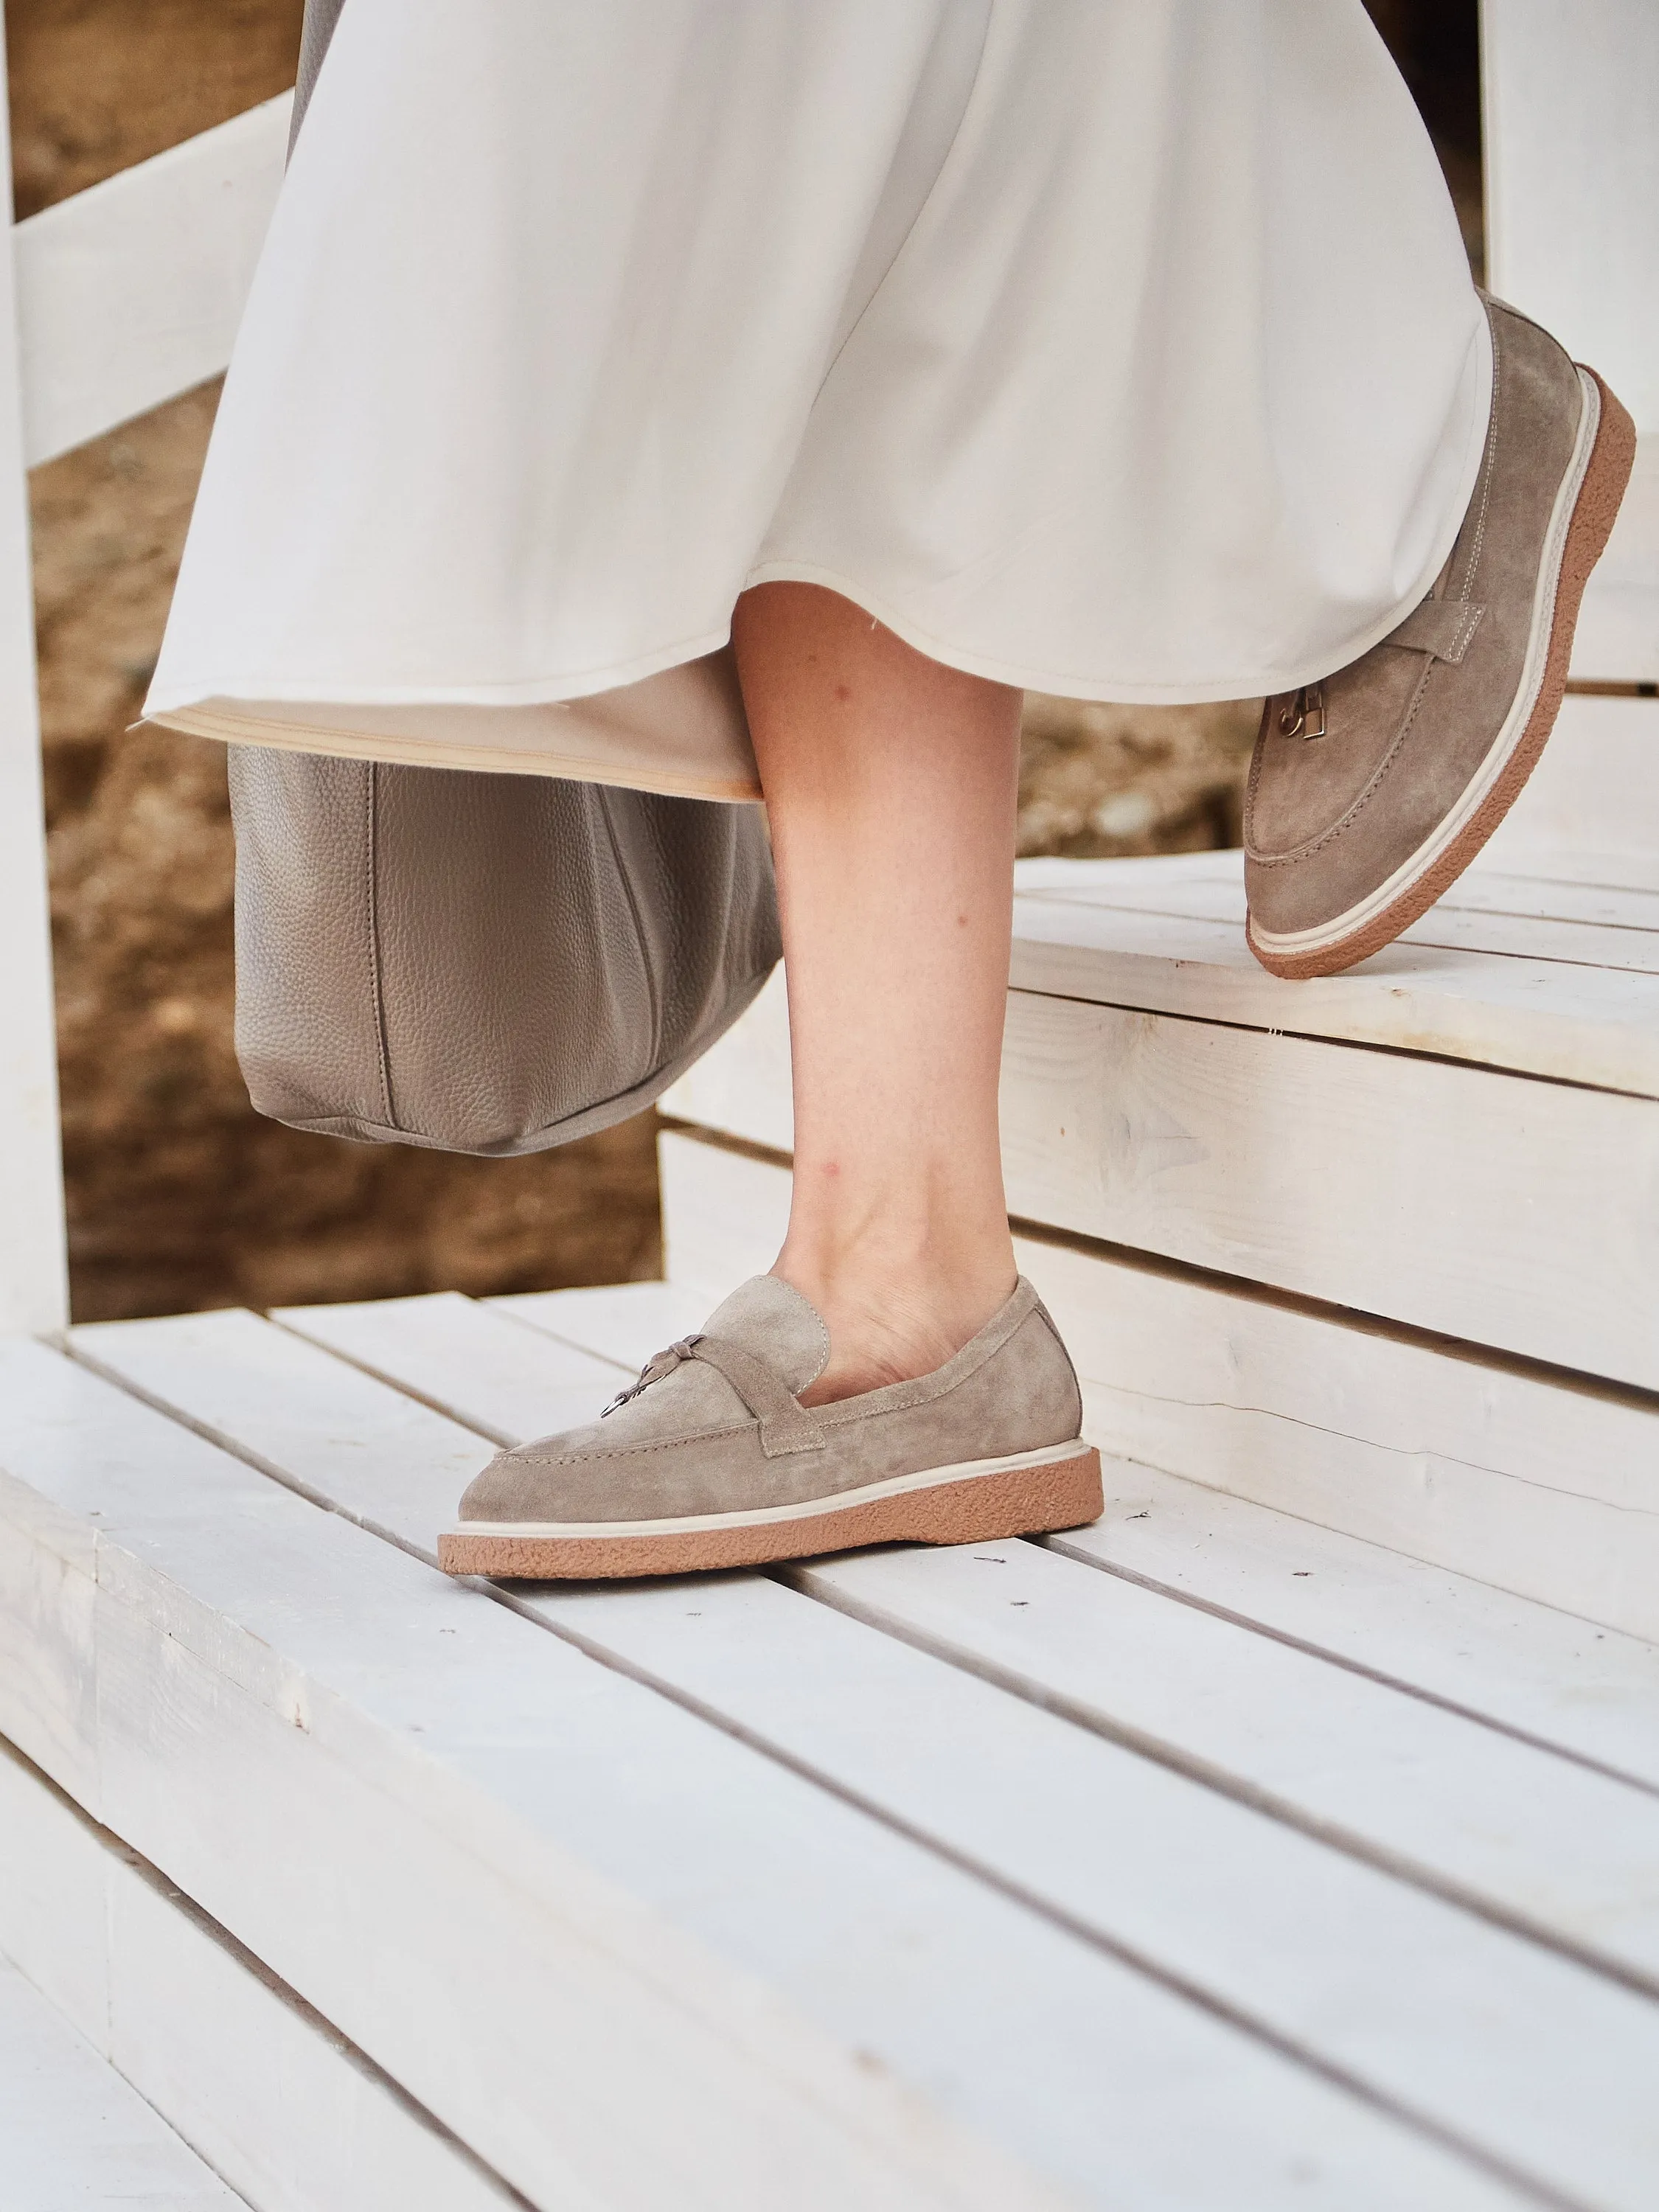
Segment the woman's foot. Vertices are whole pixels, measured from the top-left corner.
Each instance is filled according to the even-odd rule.
[[[1083,1524],[1103,1510],[1098,1454],[1080,1437],[1081,1400],[1071,1361],[1034,1289],[1022,1279],[982,1328],[933,1370],[811,1407],[806,1396],[830,1367],[830,1334],[814,1306],[776,1274],[746,1282],[715,1310],[706,1330],[661,1352],[597,1423],[498,1454],[464,1494],[458,1526],[440,1538],[440,1562],[447,1572],[535,1579],[625,1577],[762,1564],[881,1542],[976,1543]]]
[[[794,1102],[794,1182],[788,1234],[774,1271],[733,1294],[702,1334],[653,1362],[643,1387],[599,1425],[501,1455],[471,1489],[440,1556],[455,1572],[600,1576],[748,1564],[884,1540],[975,1541],[1088,1521],[1101,1510],[1097,1457],[1079,1438],[1080,1404],[1070,1362],[1034,1293],[1017,1279],[1001,1177],[996,1099],[1009,965],[1020,694],[932,661],[845,599],[811,585],[775,582],[744,593],[733,620],[736,659],[769,812],[788,983]]]
[[[793,1239],[770,1272],[806,1299],[823,1319],[831,1347],[827,1364],[801,1394],[804,1404],[817,1407],[932,1373],[950,1360],[1006,1304],[1018,1280],[1006,1237],[978,1257],[978,1267],[964,1264],[932,1270],[854,1264],[840,1267],[812,1264]]]
[[[1523,787],[1553,728],[1565,692],[1575,624],[1585,584],[1607,540],[1631,472],[1636,438],[1630,417],[1593,372],[1577,367],[1547,332],[1500,302],[1488,301],[1495,361],[1492,416],[1481,478],[1436,590],[1383,641],[1324,682],[1267,702],[1249,776],[1244,818],[1249,945],[1264,967],[1299,979],[1337,972],[1382,948],[1419,917],[1475,858]]]

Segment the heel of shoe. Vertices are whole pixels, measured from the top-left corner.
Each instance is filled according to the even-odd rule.
[[[1571,591],[1571,612],[1574,619],[1585,586],[1610,538],[1632,473],[1637,448],[1637,434],[1632,416],[1596,371],[1584,364],[1576,364],[1597,386],[1601,411],[1597,433],[1564,556],[1558,610]]]

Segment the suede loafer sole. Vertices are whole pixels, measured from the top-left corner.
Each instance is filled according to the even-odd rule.
[[[1514,705],[1474,779],[1434,832],[1389,879],[1347,911],[1315,927],[1285,934],[1267,932],[1251,917],[1246,927],[1250,950],[1263,966],[1277,975],[1297,981],[1340,972],[1383,948],[1423,915],[1468,867],[1500,824],[1542,754],[1565,696],[1575,627],[1586,585],[1611,533],[1633,464],[1636,438],[1632,418],[1595,371],[1578,366],[1585,402],[1574,456],[1560,490],[1534,597],[1532,641]]]
[[[439,1564],[447,1574],[536,1580],[641,1577],[756,1565],[892,1542],[949,1546],[995,1540],[1080,1526],[1097,1519],[1104,1507],[1099,1453],[1079,1438],[1059,1446],[900,1475],[800,1504],[653,1520],[562,1522],[462,1522],[439,1537]]]

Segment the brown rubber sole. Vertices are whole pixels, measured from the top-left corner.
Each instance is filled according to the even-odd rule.
[[[941,1480],[883,1495],[857,1494],[848,1501],[774,1516],[730,1515],[696,1516],[695,1523],[586,1524],[580,1533],[525,1525],[491,1533],[488,1523],[474,1523],[440,1535],[439,1564],[447,1574],[532,1580],[627,1578],[757,1565],[895,1541],[948,1546],[996,1540],[1081,1526],[1099,1517],[1104,1504],[1099,1454],[1081,1443],[1061,1456],[977,1473],[956,1474],[941,1469]]]
[[[1282,978],[1302,980],[1341,972],[1385,947],[1425,914],[1473,862],[1502,822],[1533,772],[1558,718],[1566,686],[1574,634],[1584,590],[1610,537],[1632,469],[1636,449],[1634,422],[1595,371],[1586,368],[1599,390],[1601,416],[1566,538],[1552,617],[1551,636],[1540,692],[1524,731],[1492,790],[1458,836],[1393,902],[1351,935],[1311,952],[1285,955],[1263,949],[1247,918],[1246,932],[1250,951],[1263,967]]]

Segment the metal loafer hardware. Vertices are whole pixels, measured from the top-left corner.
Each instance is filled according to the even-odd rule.
[[[700,1335],[693,1334],[678,1340],[653,1356],[641,1369],[636,1381],[623,1388],[601,1411],[600,1419],[616,1411],[635,1398],[653,1383],[663,1378],[695,1354],[695,1347],[701,1340]]]
[[[1278,719],[1279,733],[1286,738],[1302,737],[1309,741],[1326,736],[1327,731],[1322,682],[1304,685],[1281,707]]]

